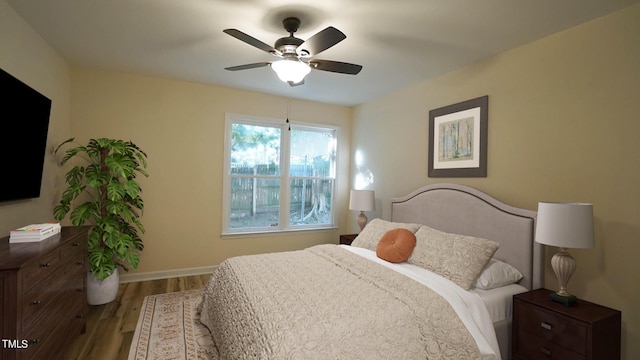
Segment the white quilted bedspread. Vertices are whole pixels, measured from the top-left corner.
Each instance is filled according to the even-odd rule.
[[[412,279],[335,245],[319,245],[299,251],[235,257],[225,261],[217,268],[204,292],[203,299],[199,306],[202,321],[210,330],[222,359],[472,359],[482,358],[475,340],[448,302],[436,292]]]

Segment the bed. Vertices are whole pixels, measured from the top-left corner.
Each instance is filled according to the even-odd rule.
[[[201,321],[211,332],[222,359],[372,359],[405,358],[508,359],[510,352],[511,298],[513,294],[542,286],[542,247],[534,242],[536,212],[509,206],[476,189],[456,184],[436,184],[423,187],[405,196],[391,200],[391,220],[373,219],[349,246],[325,244],[298,251],[234,257],[223,262],[215,271],[205,289],[199,308]],[[378,255],[381,238],[400,231],[414,234],[415,244],[407,260],[395,263],[383,260]],[[479,282],[496,263],[515,271],[520,280],[492,289],[481,290]]]

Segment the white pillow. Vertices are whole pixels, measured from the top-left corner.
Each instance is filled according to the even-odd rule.
[[[351,244],[351,246],[364,248],[375,251],[380,240],[385,233],[390,230],[399,228],[406,229],[414,233],[423,225],[417,224],[392,222],[376,218],[375,218],[369,222]]]
[[[513,266],[493,258],[490,261],[481,273],[474,286],[478,289],[488,290],[516,283],[522,279],[523,275],[516,269]]]
[[[470,289],[499,247],[499,243],[491,240],[440,231],[427,226],[422,226],[415,234],[417,240],[416,245],[407,262],[431,271],[452,281],[465,290]]]

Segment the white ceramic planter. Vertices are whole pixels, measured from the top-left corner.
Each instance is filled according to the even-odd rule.
[[[110,276],[103,280],[98,279],[90,272],[88,272],[87,281],[87,300],[89,305],[100,305],[108,303],[116,299],[119,285],[119,272],[117,266],[114,271]]]

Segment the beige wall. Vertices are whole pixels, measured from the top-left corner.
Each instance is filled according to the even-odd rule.
[[[539,201],[581,201],[594,203],[596,248],[571,251],[577,260],[578,268],[569,285],[570,290],[580,297],[621,310],[623,321],[623,353],[628,360],[640,355],[640,263],[637,258],[640,253],[640,54],[640,4],[505,53],[480,63],[416,85],[355,108],[352,147],[362,155],[363,163],[359,167],[354,163],[354,173],[370,171],[373,175],[378,207],[375,216],[389,218],[389,198],[402,195],[424,184],[439,182],[463,183],[483,190],[512,205],[535,210]],[[483,95],[489,95],[488,177],[472,179],[427,178],[427,162],[428,110]],[[557,289],[555,277],[547,264],[545,276],[545,287]],[[546,250],[546,265],[556,249]]]
[[[346,204],[348,197],[349,145],[352,108],[295,100],[291,101],[289,119],[293,122],[325,123],[340,126],[341,150],[338,155],[339,167],[344,179],[338,179],[337,190],[339,229],[316,231],[295,232],[282,235],[221,237],[224,123],[226,112],[282,119],[284,124],[289,99],[251,92],[200,84],[87,69],[74,69],[72,76],[72,132],[82,142],[95,137],[110,137],[131,140],[148,153],[150,178],[141,179],[145,209],[142,221],[147,230],[143,237],[145,248],[141,256],[141,264],[134,274],[213,266],[229,257],[237,255],[299,249],[321,243],[337,243],[340,233],[346,231]]]
[[[31,223],[53,221],[52,210],[58,198],[58,190],[63,180],[62,172],[58,168],[51,152],[55,144],[70,136],[70,68],[66,61],[42,39],[4,0],[0,0],[0,67],[52,100],[52,104],[47,147],[50,151],[46,154],[43,172],[43,180],[40,197],[35,199],[6,202],[0,202],[0,237],[8,236],[10,230]],[[2,176],[20,176],[14,169],[3,169]],[[0,137],[12,136],[16,134],[0,134]]]

